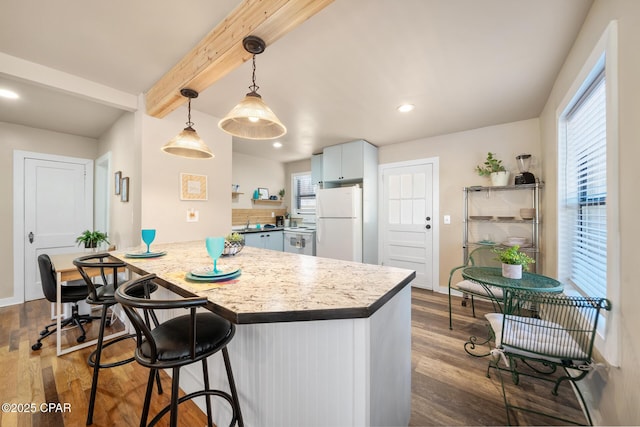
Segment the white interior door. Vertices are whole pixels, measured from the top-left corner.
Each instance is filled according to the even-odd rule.
[[[24,234],[25,238],[24,249],[24,300],[30,300],[43,298],[37,261],[37,257],[42,253],[53,254],[80,251],[75,241],[77,236],[87,229],[92,229],[92,203],[93,195],[92,162],[73,162],[25,158],[24,163]]]
[[[412,285],[427,289],[433,289],[433,271],[434,259],[433,255],[435,219],[433,209],[433,165],[429,163],[415,165],[392,167],[383,167],[382,172],[382,195],[381,200],[382,214],[380,218],[381,230],[381,240],[382,264],[397,267],[410,269],[416,271],[416,277]]]

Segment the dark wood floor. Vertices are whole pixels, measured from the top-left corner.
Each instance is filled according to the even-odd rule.
[[[448,328],[447,296],[414,288],[412,308],[412,405],[411,426],[454,425],[505,425],[506,415],[498,374],[493,372],[490,379],[486,377],[487,358],[472,358],[464,352],[463,345],[470,335],[486,336],[486,328],[482,313],[491,307],[477,303],[478,318],[470,317],[470,307],[461,307],[459,297],[454,302],[454,331]],[[84,426],[92,374],[85,360],[93,347],[58,357],[55,351],[55,335],[46,339],[41,350],[32,352],[31,347],[50,314],[49,305],[44,299],[16,306],[0,308],[0,368],[3,372],[0,384],[0,401],[12,403],[70,403],[70,412],[0,413],[0,426]],[[148,370],[134,363],[101,371],[100,384],[93,426],[137,426]],[[566,384],[562,386],[558,398],[552,395],[548,384],[524,379],[515,387],[505,375],[509,400],[522,405],[538,405],[580,422],[585,422],[571,388]],[[189,401],[180,407],[180,426],[206,426],[205,416]],[[512,423],[522,425],[552,425],[555,420],[520,413],[512,413]],[[166,392],[163,396],[154,395],[152,415],[169,402],[170,378],[163,373],[162,379]],[[115,346],[107,356],[113,360],[129,355],[133,350],[133,341]],[[74,340],[76,331],[67,331],[62,339]],[[97,327],[97,321],[90,328]]]

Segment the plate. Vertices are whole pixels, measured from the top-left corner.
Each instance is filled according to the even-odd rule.
[[[225,270],[225,271],[221,270],[217,273],[213,272],[212,267],[208,266],[206,267],[200,267],[190,271],[191,275],[198,277],[210,278],[217,277],[222,277],[231,275],[236,273],[241,269],[237,269],[232,271]]]
[[[511,220],[515,219],[515,216],[498,216],[497,219],[502,220]]]
[[[470,219],[475,220],[489,220],[493,218],[493,216],[469,216]]]
[[[491,246],[496,244],[497,243],[489,240],[480,240],[482,241],[478,241],[477,244],[484,245],[486,245]]]
[[[126,253],[125,256],[127,258],[151,258],[160,257],[165,255],[167,254],[166,250],[161,252],[148,252],[130,253]]]
[[[510,247],[518,245],[521,248],[528,248],[532,247],[531,243],[528,242],[524,243],[515,243],[506,241],[501,243],[502,246]]]
[[[241,272],[238,268],[233,274],[229,274],[224,276],[211,277],[207,277],[195,276],[191,272],[187,272],[185,278],[188,280],[198,282],[203,282],[210,283],[226,281],[231,280],[240,276]]]

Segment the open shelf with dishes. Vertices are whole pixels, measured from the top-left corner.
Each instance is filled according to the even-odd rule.
[[[486,246],[505,247],[519,245],[521,250],[534,258],[536,262],[531,267],[532,272],[540,271],[540,241],[541,229],[540,206],[540,191],[543,187],[542,181],[531,184],[486,187],[480,186],[464,187],[463,192],[463,242],[464,262],[466,262],[471,251],[480,246]]]

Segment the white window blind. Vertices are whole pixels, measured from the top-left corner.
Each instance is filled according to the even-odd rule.
[[[561,266],[573,284],[586,295],[591,296],[606,297],[607,257],[607,207],[606,154],[607,150],[606,131],[606,104],[605,75],[603,70],[592,82],[565,115],[564,174],[564,206],[560,213],[560,223],[562,239],[560,240]]]
[[[315,214],[316,204],[316,200],[315,189],[310,174],[302,174],[293,176],[294,192],[295,212],[299,214]]]

